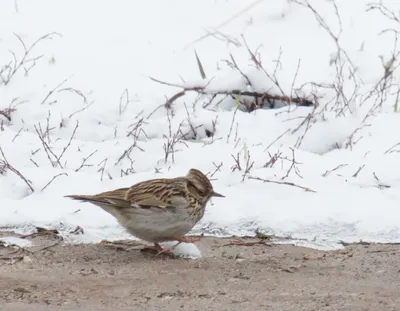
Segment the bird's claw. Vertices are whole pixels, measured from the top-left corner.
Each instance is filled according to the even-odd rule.
[[[155,253],[156,253],[156,257],[162,254],[172,257],[176,257],[175,256],[171,251],[170,249],[165,249],[160,246],[162,245],[156,244],[154,245],[147,245],[143,247],[141,251],[144,252],[149,251]]]

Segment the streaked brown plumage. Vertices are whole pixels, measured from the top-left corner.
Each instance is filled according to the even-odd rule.
[[[225,197],[214,191],[211,182],[203,173],[196,169],[190,169],[186,176],[168,179],[154,179],[141,182],[134,185],[129,188],[122,188],[93,195],[67,195],[66,197],[97,205],[115,217],[126,230],[138,238],[153,243],[158,251],[162,251],[159,242],[170,241],[187,242],[194,242],[194,239],[190,239],[185,236],[203,216],[207,202],[212,196]]]

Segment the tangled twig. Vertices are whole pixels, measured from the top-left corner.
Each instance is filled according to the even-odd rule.
[[[21,178],[33,193],[34,192],[34,188],[32,186],[32,182],[25,177],[14,167],[10,164],[5,155],[3,150],[0,145],[0,153],[3,159],[1,160],[0,158],[0,173],[5,172],[7,169],[11,171]]]

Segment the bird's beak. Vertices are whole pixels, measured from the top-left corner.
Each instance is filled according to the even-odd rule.
[[[212,196],[215,197],[225,197],[225,196],[214,191],[213,190]]]

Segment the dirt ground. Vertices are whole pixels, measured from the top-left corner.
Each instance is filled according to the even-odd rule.
[[[28,249],[0,245],[0,309],[17,311],[78,310],[94,311],[105,310],[262,310],[400,310],[400,245],[352,245],[343,250],[326,252],[289,245],[271,245],[259,244],[243,246],[225,246],[231,239],[204,238],[196,243],[204,258],[192,260],[144,253],[130,244],[104,243],[85,245],[69,245],[58,240],[56,233],[29,237],[37,245]],[[259,241],[246,238],[246,242]]]

